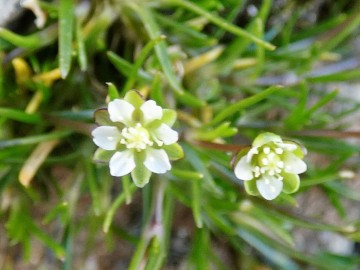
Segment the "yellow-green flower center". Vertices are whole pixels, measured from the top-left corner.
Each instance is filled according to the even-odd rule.
[[[120,141],[120,143],[125,145],[128,149],[134,149],[139,152],[145,149],[149,146],[153,146],[153,142],[150,140],[150,136],[148,131],[139,123],[138,123],[133,127],[129,127],[123,128],[121,132],[122,138]]]
[[[283,149],[278,147],[274,148],[273,148],[266,146],[262,148],[261,148],[257,154],[256,161],[255,159],[256,165],[253,169],[254,175],[255,173],[255,177],[259,177],[261,175],[266,174],[272,176],[274,176],[280,180],[282,180],[282,176],[280,174],[284,168],[284,163],[282,160],[281,156],[283,153]]]

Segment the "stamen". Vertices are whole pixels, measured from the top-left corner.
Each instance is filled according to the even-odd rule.
[[[276,165],[278,166],[276,167],[283,168],[284,168],[284,162],[282,161],[278,161]]]
[[[270,148],[269,147],[265,147],[264,146],[263,151],[265,154],[269,154],[270,152]]]
[[[269,165],[269,160],[266,158],[262,158],[261,160],[264,165]]]
[[[260,167],[259,166],[255,166],[253,169],[253,171],[255,175],[255,177],[259,177],[261,173],[260,172]]]
[[[268,154],[268,159],[271,160],[276,156],[273,152],[272,152]]]
[[[275,151],[277,154],[283,154],[283,149],[281,148],[276,148]]]
[[[150,137],[148,131],[142,127],[140,123],[136,123],[135,127],[130,127],[124,128],[121,132],[122,137],[123,137],[120,141],[120,143],[125,145],[128,149],[135,149],[139,152],[147,148],[147,146],[151,146],[154,144],[153,143],[150,139]]]

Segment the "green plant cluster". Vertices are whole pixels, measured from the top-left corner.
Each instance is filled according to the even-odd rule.
[[[61,269],[83,269],[81,254],[85,257],[99,252],[97,243],[105,243],[106,253],[117,257],[116,246],[126,243],[132,255],[121,259],[127,269],[168,269],[173,259],[171,248],[180,219],[176,214],[182,208],[190,222],[190,236],[182,262],[184,269],[255,269],[265,266],[275,269],[357,269],[360,259],[356,254],[340,254],[323,250],[314,253],[299,249],[292,232],[300,228],[321,232],[333,232],[355,243],[360,240],[359,219],[350,219],[344,201],[359,203],[360,194],[348,186],[359,170],[359,131],[347,132],[343,120],[359,111],[359,101],[341,96],[341,85],[349,85],[360,76],[359,61],[354,60],[353,41],[359,33],[360,18],[359,5],[356,1],[337,0],[318,23],[308,27],[299,25],[301,4],[296,1],[288,1],[294,14],[282,24],[271,24],[268,19],[277,15],[271,12],[277,0],[260,0],[255,12],[250,15],[248,1],[222,0],[143,0],[125,1],[121,0],[87,1],[60,0],[56,1],[34,1],[47,18],[45,27],[38,29],[33,25],[12,31],[4,27],[0,27],[0,238],[6,237],[10,258],[12,250],[21,250],[21,258],[28,262],[36,252],[34,241],[39,241],[51,254],[45,253],[43,258]],[[91,132],[95,128],[93,113],[111,100],[123,98],[132,88],[161,106],[176,111],[177,121],[172,128],[179,133],[179,142],[184,152],[184,158],[173,162],[171,170],[165,174],[152,174],[148,184],[142,190],[133,184],[129,175],[117,178],[110,175],[108,166],[94,162],[93,155],[97,147],[92,141]],[[237,153],[250,146],[253,139],[263,132],[270,132],[305,146],[309,154],[304,158],[309,169],[301,177],[299,191],[294,195],[282,193],[272,202],[247,194],[242,181],[236,178],[231,163]],[[297,204],[297,196],[304,196],[315,189],[320,190],[341,219],[341,223],[334,224],[313,216],[307,216]],[[232,255],[231,265],[216,252],[220,241]],[[17,253],[13,261],[6,261],[3,269],[13,269],[20,259]],[[348,179],[341,174],[345,169],[353,175]],[[138,217],[131,221],[129,214]]]

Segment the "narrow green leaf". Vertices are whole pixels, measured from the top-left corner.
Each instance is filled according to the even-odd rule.
[[[165,41],[161,41],[156,44],[155,49],[156,54],[164,73],[170,84],[173,90],[179,94],[183,94],[183,90],[173,70],[170,58],[169,58],[167,49]],[[151,39],[155,40],[157,37],[161,36],[161,32],[158,25],[157,25],[151,12],[147,7],[134,4],[132,4],[133,9],[137,12],[145,27]]]
[[[219,195],[223,193],[223,191],[219,189],[216,185],[214,180],[211,174],[206,166],[206,164],[197,153],[190,145],[186,144],[182,144],[182,146],[188,161],[192,166],[195,169],[204,176],[204,188],[210,190],[215,193],[219,194]]]
[[[37,48],[41,44],[41,40],[39,36],[34,34],[32,35],[27,36],[23,36],[16,34],[5,28],[0,27],[0,38],[1,38],[16,46],[24,48],[33,49]]]
[[[46,141],[63,138],[69,136],[71,133],[71,131],[66,131],[62,130],[64,131],[57,131],[46,134],[32,136],[19,138],[17,139],[13,139],[0,141],[0,149],[19,145],[24,145],[35,144]]]
[[[44,231],[37,226],[31,221],[27,224],[30,225],[30,229],[29,227],[30,232],[29,233],[33,234],[48,247],[52,250],[53,250],[57,258],[62,259],[63,259],[65,255],[65,251],[63,247],[52,238],[46,234],[45,233]]]
[[[85,161],[84,159],[85,166],[86,178],[88,186],[92,199],[92,205],[96,216],[100,216],[102,208],[101,203],[99,191],[99,185],[98,185],[93,165],[90,159],[86,159]]]
[[[123,92],[126,92],[134,87],[138,72],[138,71],[150,53],[157,44],[162,41],[166,38],[164,35],[157,36],[159,37],[154,38],[148,42],[140,52],[135,62],[132,67],[132,69],[126,82],[123,88]]]
[[[217,40],[206,35],[206,34],[202,33],[197,29],[195,29],[187,24],[186,23],[178,22],[171,17],[167,14],[162,14],[154,13],[154,15],[156,19],[159,23],[161,25],[166,29],[169,28],[181,38],[183,38],[185,42],[189,41],[189,45],[194,46],[211,46],[216,44]]]
[[[200,140],[209,141],[216,140],[214,139],[229,137],[235,135],[237,132],[237,128],[235,128],[230,126],[230,122],[225,122],[220,124],[220,125],[213,129],[209,129],[199,130],[196,134],[196,138]]]
[[[235,228],[236,228],[229,220],[225,215],[217,213],[216,209],[210,209],[210,207],[205,207],[207,215],[216,226],[219,229],[224,232],[228,235],[230,235],[234,236],[236,232],[235,233]]]
[[[163,260],[165,259],[165,254],[163,240],[158,237],[155,236],[152,240],[149,251],[147,252],[150,254],[149,257],[145,270],[157,270],[161,269]]]
[[[179,101],[190,106],[196,107],[200,107],[204,105],[204,102],[187,92],[185,92],[180,83],[179,80],[173,70],[172,64],[168,54],[168,50],[165,41],[159,41],[155,46],[155,51],[160,64],[166,78],[172,89],[176,95]],[[151,39],[155,40],[157,37],[161,36],[161,32],[152,14],[151,10],[144,6],[140,6],[132,2],[131,6],[138,14],[144,25]]]
[[[210,262],[208,257],[211,244],[210,243],[210,235],[207,229],[203,228],[201,229],[197,229],[195,233],[195,236],[193,240],[191,254],[190,253],[190,258],[194,268],[189,268],[192,269],[211,269],[209,264]]]
[[[129,77],[133,68],[133,64],[130,63],[124,59],[114,53],[108,50],[107,55],[107,56],[111,62],[119,72],[128,77]],[[137,75],[138,80],[139,78],[147,82],[151,82],[152,78],[152,76],[148,73],[141,69],[139,69]]]
[[[199,180],[203,179],[204,176],[200,173],[198,172],[181,169],[172,168],[170,172],[171,174],[180,179],[185,180],[193,181],[194,180]]]
[[[241,37],[238,37],[232,41],[229,45],[225,47],[224,51],[221,56],[218,62],[219,70],[222,74],[229,74],[229,73],[233,68],[233,66],[236,60],[243,54],[245,50],[249,45],[251,41],[249,39],[245,39]],[[247,31],[252,32],[255,30],[255,21],[252,21],[246,29]]]
[[[3,64],[1,64],[0,67],[0,98],[1,100],[4,96],[4,79]],[[3,63],[3,57],[4,59],[3,53],[0,53],[0,63]],[[1,47],[0,49],[1,51]]]
[[[256,235],[254,232],[246,230],[242,228],[243,229],[237,229],[237,233],[239,237],[240,237],[250,245],[251,245],[272,262],[279,266],[281,269],[296,270],[300,268],[285,254],[275,248],[275,243],[272,239],[273,244],[269,243],[270,240],[264,236],[258,233]]]
[[[119,92],[116,86],[112,83],[107,83],[108,87],[108,95],[111,101],[112,100],[120,98]]]
[[[123,191],[125,195],[126,200],[126,204],[130,204],[132,199],[132,195],[131,190],[130,188],[132,183],[129,175],[125,175],[122,177],[122,181]]]
[[[136,247],[135,253],[134,254],[131,259],[130,263],[128,267],[128,270],[138,270],[140,267],[142,260],[143,257],[148,247],[150,241],[151,240],[147,237],[142,236]]]
[[[155,73],[154,79],[151,86],[150,98],[155,101],[159,106],[164,107],[165,105],[164,96],[164,92],[162,88],[162,75],[161,73],[157,73],[156,75]]]
[[[309,118],[305,117],[307,100],[308,100],[309,90],[308,86],[305,81],[300,83],[299,88],[300,88],[298,92],[299,93],[299,97],[296,105],[292,108],[290,113],[288,117],[285,121],[286,126],[290,129],[299,129],[305,124],[308,119]]]
[[[219,123],[224,120],[228,117],[239,111],[246,109],[246,108],[259,102],[275,92],[276,91],[282,88],[282,86],[273,86],[263,91],[248,98],[239,101],[235,103],[230,105],[222,110],[208,125],[212,126]]]
[[[320,83],[344,81],[353,80],[358,79],[360,76],[360,68],[355,68],[357,69],[345,70],[343,71],[320,75],[314,76],[309,76],[307,77],[307,81],[314,83]]]
[[[360,201],[360,199],[359,192],[345,185],[341,182],[337,181],[331,181],[333,182],[329,182],[323,183],[325,186],[338,194],[342,195],[342,196],[355,201]]]
[[[64,258],[62,270],[71,270],[72,268],[72,263],[74,255],[73,249],[74,243],[74,225],[72,222],[65,227],[63,239],[63,246],[65,250],[65,258]]]
[[[319,109],[335,98],[338,94],[338,90],[335,90],[326,95],[318,101],[310,108],[307,111],[306,116],[309,118]]]
[[[256,67],[255,78],[258,77],[261,73],[264,65],[265,59],[265,52],[264,47],[260,46],[257,46],[256,49],[256,57],[257,63],[255,67]],[[255,29],[254,33],[255,33],[257,37],[262,38],[264,34],[264,20],[263,22],[261,18],[256,18],[254,21]]]
[[[209,20],[209,21],[233,34],[237,35],[241,37],[249,39],[258,45],[264,47],[269,50],[273,50],[277,47],[265,41],[246,31],[232,24],[220,17],[204,10],[195,4],[189,1],[185,0],[167,0],[166,2],[170,4],[176,4],[204,17]]]
[[[14,120],[21,122],[32,124],[37,124],[41,123],[41,118],[36,114],[30,114],[19,110],[7,108],[0,108],[0,117],[8,118]]]
[[[49,224],[50,222],[56,218],[60,217],[61,221],[65,223],[67,220],[69,216],[68,215],[68,205],[66,202],[62,202],[58,204],[48,212],[46,216],[44,217],[42,222],[45,224]]]
[[[118,195],[118,196],[115,200],[111,205],[109,209],[106,214],[105,220],[103,224],[103,230],[106,234],[108,232],[112,221],[117,209],[126,201],[126,198],[128,194],[122,193]],[[133,184],[132,183],[129,189],[129,193],[132,195],[136,190],[137,189],[135,185]]]
[[[78,20],[76,22],[76,34],[77,50],[78,62],[80,66],[81,71],[85,71],[87,70],[87,66],[88,64],[86,50],[81,29],[81,26]]]
[[[339,25],[335,32],[334,32],[333,28],[332,30],[329,30],[333,32],[330,34],[328,34],[329,38],[325,38],[325,41],[320,41],[321,43],[320,47],[321,45],[323,51],[330,51],[332,50],[347,37],[359,26],[360,22],[360,12],[355,12],[354,15],[349,18],[344,22]],[[317,44],[314,45],[317,46]]]
[[[202,208],[201,205],[202,197],[201,186],[201,182],[199,181],[193,181],[191,182],[192,194],[191,205],[194,218],[196,226],[199,228],[201,228],[203,227],[203,223],[201,215]]]
[[[62,78],[66,78],[69,72],[71,67],[72,51],[72,47],[74,16],[74,0],[60,0],[59,15],[59,62],[61,74]]]

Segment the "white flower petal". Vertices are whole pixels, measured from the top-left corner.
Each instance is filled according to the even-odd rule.
[[[297,146],[295,144],[289,143],[276,143],[277,145],[278,146],[286,151],[292,151],[296,150]]]
[[[284,154],[283,162],[284,160],[284,170],[289,173],[298,174],[305,172],[307,168],[307,166],[305,162],[299,158],[294,154],[288,152]]]
[[[161,119],[163,114],[162,112],[162,108],[160,106],[156,105],[156,102],[152,100],[149,100],[145,102],[140,106],[140,109],[143,113],[144,120],[144,124],[146,124],[152,121],[157,119]]]
[[[243,156],[236,165],[234,169],[234,172],[237,178],[243,180],[250,180],[254,178],[251,165],[248,161],[247,163],[247,156]]]
[[[276,198],[281,192],[282,191],[283,183],[282,181],[270,176],[266,176],[256,181],[256,185],[261,195],[267,200],[272,200]]]
[[[127,150],[124,151],[115,153],[110,160],[109,164],[110,170],[110,174],[113,176],[121,176],[125,175],[129,173],[134,169],[136,165],[134,160],[134,156],[132,152],[133,151]]]
[[[165,145],[169,145],[174,143],[178,141],[178,134],[175,130],[171,129],[168,125],[164,124],[161,124],[157,129],[153,131],[153,133],[156,137],[158,139],[164,143]]]
[[[115,150],[118,142],[120,138],[119,138],[121,134],[117,128],[112,126],[102,126],[95,128],[92,132],[93,140],[96,145],[105,150]]]
[[[282,143],[282,141],[281,137],[275,134],[268,132],[258,135],[254,140],[252,146],[255,147],[260,147],[264,145],[272,142],[277,143]]]
[[[259,147],[252,147],[247,154],[247,162],[250,163],[252,159],[253,155],[257,154],[259,153],[258,148]]]
[[[108,103],[108,110],[111,121],[116,122],[120,122],[124,124],[129,125],[130,122],[131,124],[132,116],[132,115],[135,109],[133,105],[126,101],[121,99],[116,99]]]
[[[152,172],[161,174],[171,169],[171,165],[169,161],[168,155],[166,153],[163,149],[159,149],[148,148],[146,151],[146,157],[144,163],[145,167]]]

